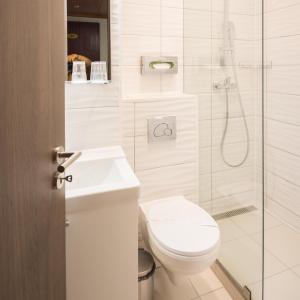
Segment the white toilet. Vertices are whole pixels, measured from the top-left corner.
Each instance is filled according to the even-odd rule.
[[[182,196],[173,196],[175,197],[166,198],[140,204],[140,215],[143,239],[148,248],[165,269],[171,281],[176,285],[180,284],[185,281],[188,276],[199,273],[210,267],[217,258],[220,244],[220,233],[218,225],[212,217],[204,210],[195,204],[187,200]]]

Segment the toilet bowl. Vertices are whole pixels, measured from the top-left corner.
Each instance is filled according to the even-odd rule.
[[[170,279],[175,285],[179,285],[192,275],[197,274],[210,267],[217,258],[220,244],[220,233],[218,225],[208,213],[195,204],[187,200],[182,196],[173,196],[175,197],[166,198],[140,204],[140,215],[142,236],[147,247],[161,264],[165,269]]]

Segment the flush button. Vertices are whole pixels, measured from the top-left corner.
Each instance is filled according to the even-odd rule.
[[[160,116],[158,117],[154,117],[147,120],[148,122],[148,143],[167,141],[176,139],[176,116]]]

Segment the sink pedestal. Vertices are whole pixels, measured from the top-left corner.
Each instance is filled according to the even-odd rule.
[[[69,224],[66,228],[67,294],[67,300],[138,300],[138,205],[139,183],[128,164],[121,148],[113,148],[112,151],[99,149],[97,154],[97,150],[83,152],[82,156],[69,172],[75,177],[74,184],[66,194],[66,208]],[[83,180],[77,180],[81,176]]]
[[[66,230],[67,242],[67,300],[98,300],[102,299],[113,300],[137,300],[137,287],[138,262],[137,258],[138,254],[137,230],[138,226],[137,204],[136,199],[120,199],[116,201],[107,203],[102,203],[102,207],[94,211],[87,211],[76,214],[67,215],[70,223]]]

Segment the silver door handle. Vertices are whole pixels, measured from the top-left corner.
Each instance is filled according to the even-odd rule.
[[[66,160],[61,164],[57,167],[57,171],[60,173],[64,173],[67,168],[71,165],[81,156],[81,152],[77,152],[71,153],[73,152],[67,153],[69,152],[62,152],[64,153],[59,153],[60,158],[66,158]]]
[[[54,150],[55,154],[55,161],[58,163],[57,172],[61,173],[65,173],[66,169],[71,165],[80,157],[82,153],[78,151],[79,152],[65,152],[63,147],[58,147]]]

